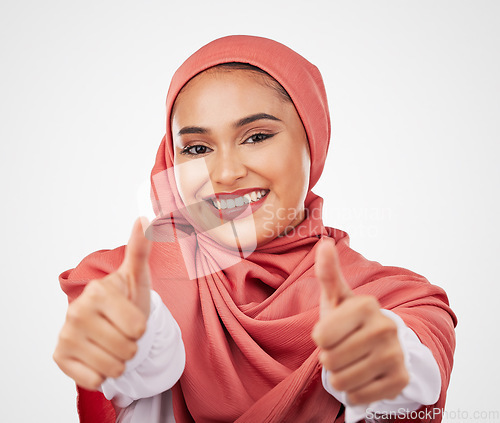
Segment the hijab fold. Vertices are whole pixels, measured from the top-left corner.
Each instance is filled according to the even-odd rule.
[[[307,217],[293,231],[231,261],[226,250],[204,233],[196,230],[186,213],[172,177],[173,157],[170,116],[175,99],[182,88],[192,77],[217,64],[232,62],[249,63],[266,71],[287,90],[304,125],[308,138],[311,154],[310,189],[315,185],[324,167],[330,136],[330,122],[325,90],[319,70],[304,58],[280,43],[260,37],[232,36],[216,40],[197,51],[180,67],[174,76],[167,96],[167,123],[166,134],[160,145],[151,177],[153,203],[157,217],[149,229],[149,236],[154,239],[150,260],[153,289],[158,292],[180,326],[186,351],[186,366],[183,374],[172,390],[176,422],[343,422],[343,406],[322,388],[318,350],[311,338],[312,328],[318,320],[320,287],[314,276],[314,257],[318,242],[323,236],[335,239],[344,277],[356,294],[375,295],[383,307],[396,312],[431,350],[441,370],[442,390],[437,406],[443,408],[453,360],[455,316],[449,307],[445,292],[414,272],[369,261],[349,248],[349,238],[345,232],[324,226],[321,215],[323,200],[309,190],[305,203]],[[118,268],[123,258],[125,246],[112,250],[99,251],[87,257],[74,269],[64,272],[60,277],[62,287],[71,302],[81,293],[88,281],[105,276]],[[115,421],[112,405],[102,395],[79,388],[78,406],[81,422]]]

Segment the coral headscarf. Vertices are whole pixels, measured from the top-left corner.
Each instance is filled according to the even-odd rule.
[[[325,161],[330,135],[329,113],[322,78],[316,67],[292,50],[272,40],[249,36],[230,36],[213,41],[192,55],[174,75],[167,98],[167,130],[160,146],[152,173],[153,201],[158,218],[155,224],[160,234],[166,228],[169,235],[153,245],[150,260],[153,287],[160,295],[180,326],[186,349],[186,368],[179,381],[173,388],[174,414],[177,422],[331,422],[344,420],[342,405],[322,388],[317,350],[311,338],[311,331],[319,316],[318,307],[320,290],[314,275],[314,256],[318,240],[325,235],[335,239],[345,278],[355,293],[375,295],[383,307],[395,311],[431,350],[440,368],[443,385],[437,406],[443,408],[453,360],[455,316],[449,307],[445,293],[422,277],[404,269],[383,266],[365,259],[350,248],[347,233],[323,226],[321,214],[322,200],[310,191],[306,199],[307,217],[291,234],[275,239],[230,267],[222,266],[218,261],[224,254],[223,248],[203,234],[197,233],[182,214],[172,210],[182,205],[174,185],[157,177],[173,167],[170,115],[174,101],[180,90],[191,78],[204,70],[221,63],[236,62],[249,63],[266,71],[287,90],[305,127],[311,150],[310,190],[320,177]],[[70,301],[80,294],[88,281],[114,271],[123,260],[124,246],[113,250],[98,251],[85,258],[77,268],[64,272],[59,279]],[[114,421],[114,410],[101,394],[79,389],[79,413],[82,422]],[[191,261],[186,261],[185,245],[178,241],[187,238],[194,241],[190,245]],[[193,268],[198,276],[192,277]],[[165,210],[165,203],[172,209]]]

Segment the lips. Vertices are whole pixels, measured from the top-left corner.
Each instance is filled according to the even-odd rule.
[[[206,201],[211,205],[210,210],[222,220],[225,221],[233,220],[241,215],[246,211],[245,216],[255,212],[262,205],[270,190],[259,188],[250,188],[248,189],[242,189],[229,193],[221,192],[214,195],[203,198]]]

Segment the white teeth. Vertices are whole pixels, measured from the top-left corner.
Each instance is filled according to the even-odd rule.
[[[232,199],[225,199],[227,200],[222,199],[218,200],[217,198],[213,200],[213,203],[216,208],[220,210],[229,209],[236,207],[240,207],[247,204],[257,201],[266,195],[267,195],[268,191],[264,190],[252,191],[254,192],[244,194],[243,196]]]

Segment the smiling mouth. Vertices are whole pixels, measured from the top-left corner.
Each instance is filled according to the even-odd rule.
[[[210,201],[214,207],[218,210],[228,210],[244,206],[255,203],[259,201],[269,193],[269,190],[259,189],[245,194],[241,196],[228,195],[224,194],[216,194],[214,198],[210,198]]]
[[[234,191],[233,193],[219,193],[203,198],[203,199],[209,207],[209,209],[217,218],[219,222],[225,222],[248,217],[257,211],[264,203],[270,191],[269,189],[253,188]]]

